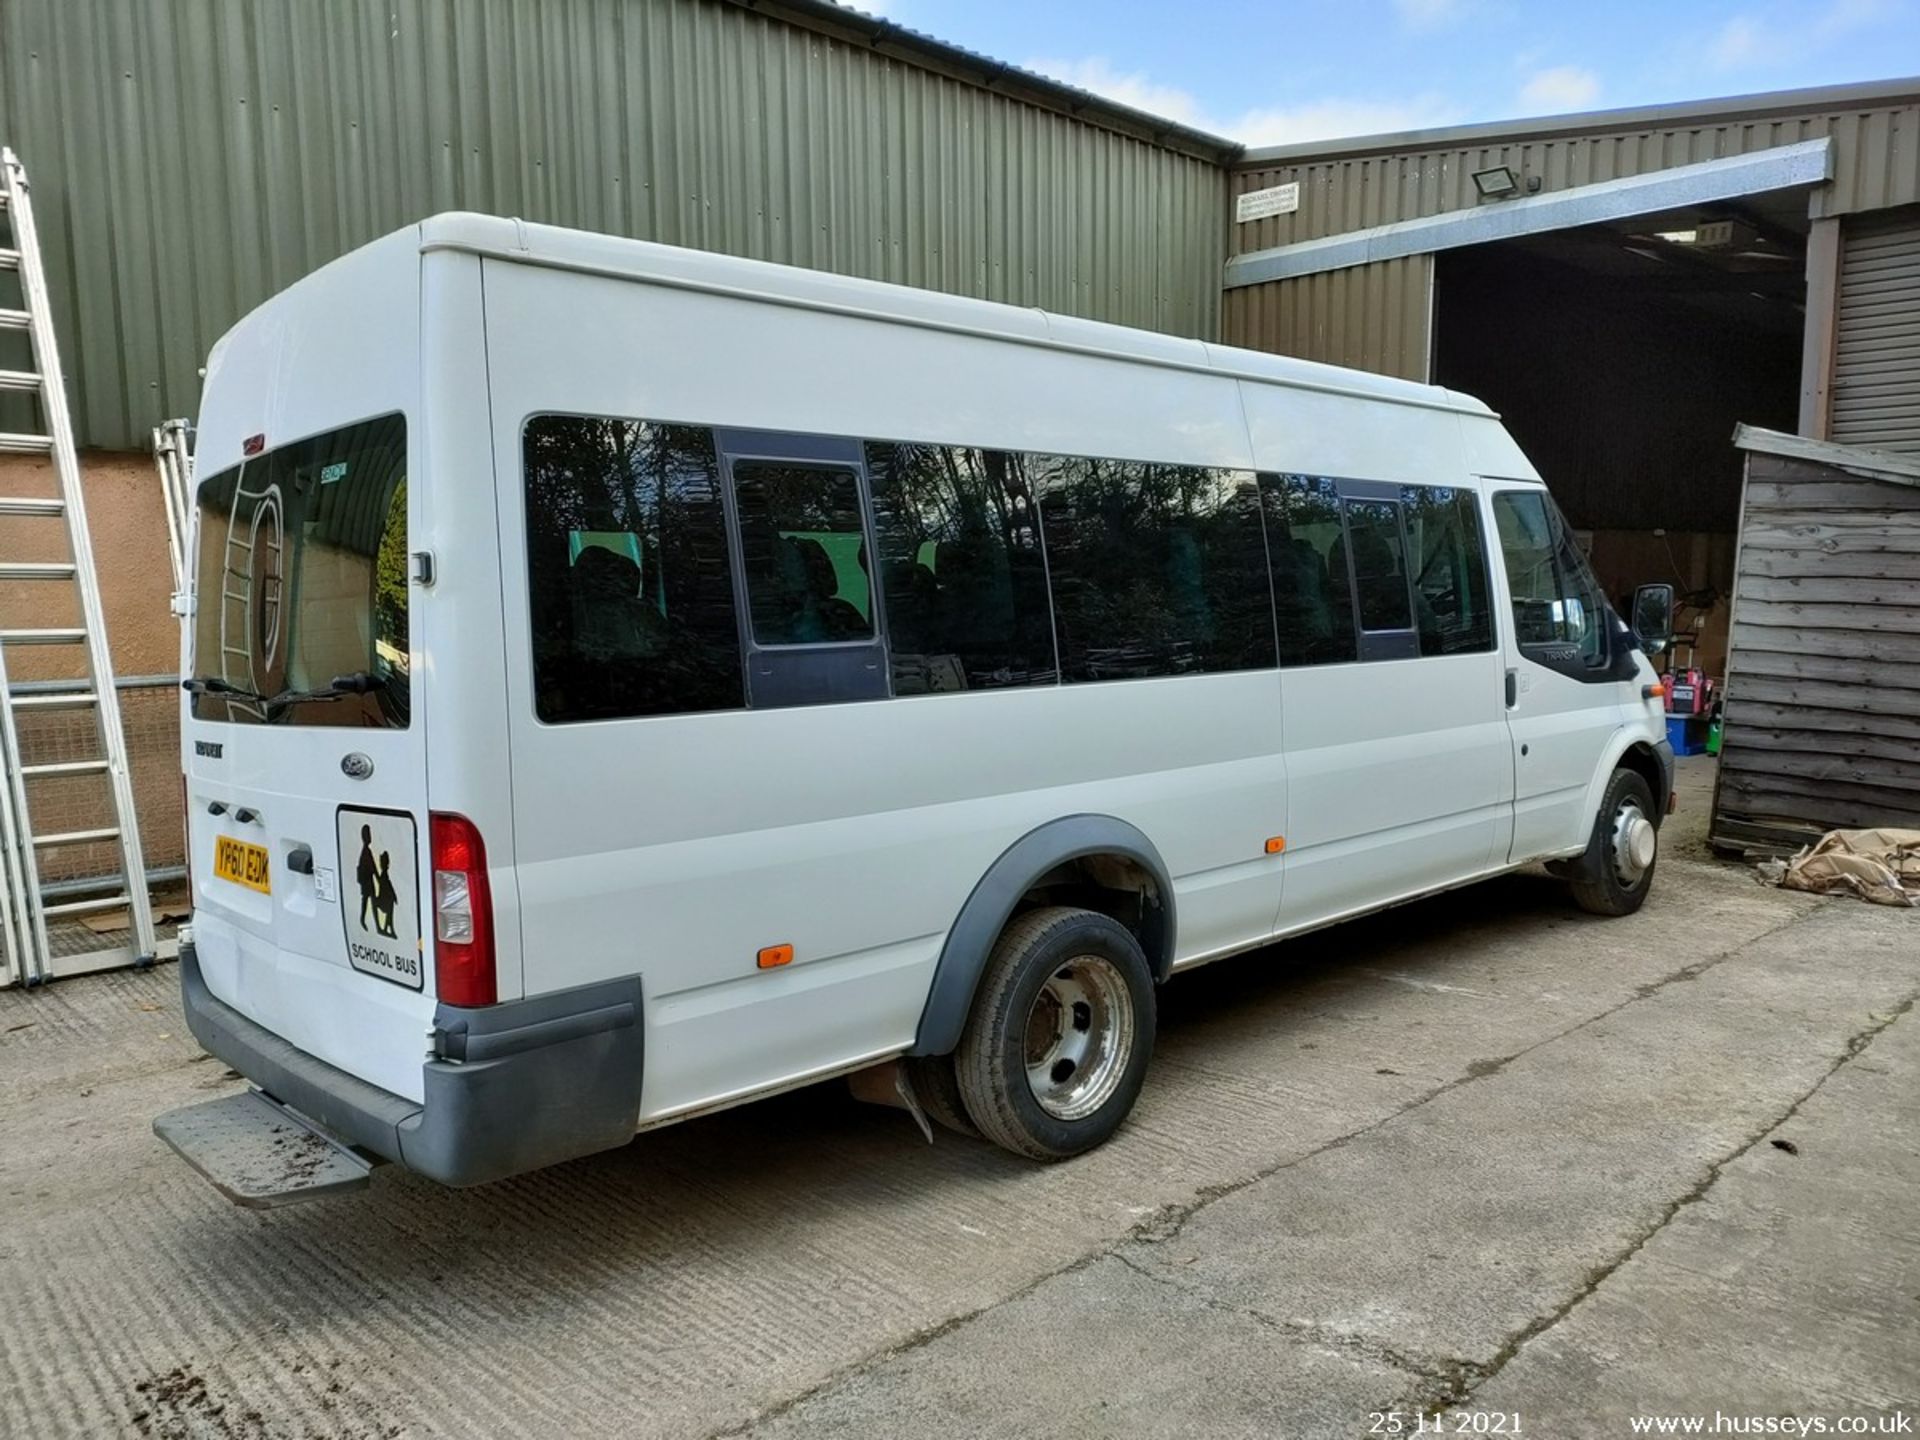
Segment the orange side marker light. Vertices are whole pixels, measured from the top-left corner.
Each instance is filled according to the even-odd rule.
[[[760,949],[757,954],[757,966],[762,969],[775,968],[790,963],[794,957],[794,947],[790,944],[780,944]]]
[[[1286,843],[1285,838],[1281,836],[1269,837],[1265,842],[1265,853],[1270,855],[1283,853]]]
[[[1663,698],[1666,694],[1666,685],[1662,682],[1656,682],[1649,684],[1643,685],[1643,698],[1651,700]]]

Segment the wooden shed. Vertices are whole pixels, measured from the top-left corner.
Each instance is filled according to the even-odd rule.
[[[1745,459],[1721,754],[1711,831],[1715,847],[1795,848],[1831,828],[1920,827],[1920,455],[1878,452],[1743,426],[1734,435]]]

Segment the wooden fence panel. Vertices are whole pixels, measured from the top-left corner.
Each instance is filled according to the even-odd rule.
[[[1920,488],[1908,474],[1871,479],[1872,454],[1818,445],[1835,462],[1749,449],[1735,588],[1720,771],[1715,797],[1712,838],[1721,845],[1797,844],[1826,829],[1920,824]]]

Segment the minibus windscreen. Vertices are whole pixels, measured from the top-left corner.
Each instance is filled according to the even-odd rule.
[[[192,678],[194,718],[257,724],[404,728],[410,718],[405,423],[392,414],[304,439],[252,457],[199,483]]]

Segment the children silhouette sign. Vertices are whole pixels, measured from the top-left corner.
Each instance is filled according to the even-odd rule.
[[[350,856],[356,884],[352,895],[343,892],[340,901],[350,964],[356,969],[414,989],[424,988],[417,877],[416,833],[413,818],[405,814],[342,808],[338,813],[340,855],[343,870]]]
[[[372,831],[370,825],[362,825],[360,833],[362,844],[356,872],[360,896],[359,923],[361,930],[367,930],[370,909],[377,897],[377,868],[372,846]]]

